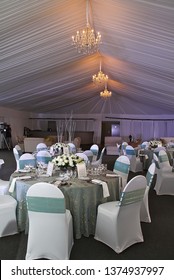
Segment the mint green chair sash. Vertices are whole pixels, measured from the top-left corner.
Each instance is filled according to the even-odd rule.
[[[96,156],[98,155],[98,150],[93,149],[89,149],[92,151],[93,155],[97,155]]]
[[[135,150],[131,150],[127,149],[126,152],[127,155],[135,155],[136,156]]]
[[[147,182],[147,186],[150,187],[153,179],[154,175],[152,174],[148,171],[147,170],[146,178]]]
[[[145,188],[141,189],[135,190],[134,191],[124,192],[121,193],[120,204],[120,206],[123,206],[135,203],[141,201],[143,198],[145,190]]]
[[[49,164],[47,163],[53,159],[51,157],[41,156],[37,156],[37,162],[44,162],[42,163]]]
[[[159,155],[159,160],[161,163],[164,162],[168,162],[169,161],[168,158],[167,154],[163,155]]]
[[[19,158],[19,167],[20,169],[24,169],[25,167],[25,165],[29,165],[35,167],[36,167],[36,160],[34,159],[29,159],[21,160],[23,159],[20,160]]]
[[[36,212],[51,213],[65,213],[65,202],[64,198],[57,198],[43,197],[39,197],[27,196],[27,205],[28,211]]]
[[[116,172],[116,170],[126,174],[130,173],[129,172],[130,165],[122,162],[116,161],[114,165],[114,169]]]

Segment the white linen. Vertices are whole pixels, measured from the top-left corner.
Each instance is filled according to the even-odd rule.
[[[103,197],[105,198],[109,196],[110,196],[110,195],[107,183],[101,180],[95,179],[94,180],[93,178],[92,183],[102,185],[103,191]]]
[[[12,181],[10,185],[9,192],[13,193],[11,192],[13,192],[15,188],[16,180],[22,180],[29,179],[32,177],[30,176],[19,176],[21,177],[16,177],[12,179]]]

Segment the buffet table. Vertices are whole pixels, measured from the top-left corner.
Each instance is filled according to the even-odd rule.
[[[95,228],[97,212],[97,208],[99,204],[109,201],[119,200],[119,192],[121,184],[121,177],[106,177],[106,175],[92,176],[91,179],[94,178],[102,180],[107,182],[109,193],[108,197],[103,197],[103,190],[101,185],[92,183],[91,180],[81,180],[77,178],[69,180],[66,185],[58,186],[64,194],[66,203],[66,208],[70,210],[73,218],[74,236],[77,240],[83,235],[87,237],[91,234],[95,234]],[[32,173],[21,174],[16,172],[11,175],[10,184],[15,177],[22,176],[16,180],[14,189],[11,194],[18,202],[17,209],[17,217],[18,227],[19,231],[23,231],[28,232],[28,219],[26,203],[26,193],[30,186],[37,182],[48,182],[53,183],[57,180],[56,176],[46,177],[40,177],[36,178]],[[21,179],[25,175],[30,175],[32,178],[25,179]]]

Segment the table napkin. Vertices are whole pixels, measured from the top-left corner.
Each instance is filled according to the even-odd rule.
[[[19,176],[21,177],[16,177],[12,179],[12,181],[10,185],[9,192],[13,193],[11,192],[13,192],[15,188],[16,180],[22,180],[29,179],[32,177],[30,176]]]
[[[94,180],[93,178],[92,183],[97,184],[98,184],[102,185],[103,191],[103,196],[104,198],[110,196],[110,193],[109,192],[107,183],[103,181],[95,179]]]
[[[108,173],[107,172],[106,177],[119,177],[119,175],[117,174]]]

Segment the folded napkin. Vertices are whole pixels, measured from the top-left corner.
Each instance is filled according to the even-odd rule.
[[[94,180],[93,178],[92,183],[97,184],[98,184],[102,185],[103,191],[103,196],[104,198],[110,196],[110,193],[109,192],[107,183],[103,181],[95,179]]]
[[[108,173],[107,172],[106,177],[119,177],[119,175],[117,174]]]
[[[19,176],[21,177],[16,177],[12,179],[12,181],[10,185],[9,192],[13,193],[11,192],[13,192],[15,188],[16,180],[22,180],[29,179],[32,177],[30,176]]]
[[[60,180],[56,180],[58,181],[54,182],[54,185],[58,187],[61,185],[62,181]]]

